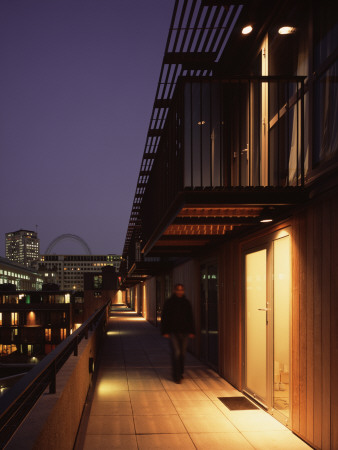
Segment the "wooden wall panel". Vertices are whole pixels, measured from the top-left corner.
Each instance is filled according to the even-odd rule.
[[[321,382],[322,380],[321,390],[317,384],[316,388],[321,394],[322,405],[321,430],[321,448],[325,450],[330,449],[330,435],[331,423],[330,418],[331,402],[330,391],[331,387],[330,366],[330,331],[331,291],[330,287],[331,281],[331,272],[330,268],[331,258],[331,214],[332,206],[330,201],[329,204],[322,207],[322,223],[320,235],[322,239],[318,239],[321,244],[322,251],[321,282],[321,357],[320,361],[321,365]]]
[[[144,297],[143,312],[143,316],[150,322],[154,324],[156,323],[156,277],[152,277],[147,279],[143,285],[144,289]]]
[[[331,351],[330,358],[331,364],[330,368],[331,406],[331,449],[338,449],[338,203],[336,197],[332,208],[331,233],[331,291],[330,295],[331,301],[330,315]]]
[[[323,262],[322,255],[322,241],[318,238],[313,241],[313,297],[314,301],[313,306],[313,361],[314,365],[313,378],[313,385],[314,389],[313,394],[313,442],[316,447],[321,447],[322,435],[322,417],[323,411],[322,394],[322,390],[317,388],[317,386],[322,386],[322,371],[321,364],[318,364],[317,361],[322,361],[322,304],[321,286],[322,282],[322,266]],[[313,230],[313,236],[320,236],[322,228],[322,204],[318,209],[318,214],[314,215]]]
[[[220,349],[219,354],[220,365],[219,367],[220,373],[228,382],[241,389],[241,317],[240,313],[241,309],[241,292],[240,288],[241,284],[240,251],[239,240],[233,240],[223,244],[220,250],[219,261],[219,278],[220,332]]]
[[[338,339],[338,193],[333,191],[324,197],[317,199],[303,211],[293,217],[292,224],[293,246],[293,304],[292,343],[292,430],[316,448],[325,449],[338,448]]]
[[[314,238],[306,239],[307,248],[306,251],[306,297],[305,295],[306,303],[306,374],[305,378],[306,382],[306,400],[305,404],[306,412],[306,434],[309,441],[313,442],[313,408],[314,400],[313,396],[314,392],[313,380],[314,370],[314,322],[313,318],[314,308],[314,257],[313,253],[314,245]],[[314,236],[314,212],[312,207],[307,214],[305,229],[303,230],[303,234],[310,237]]]
[[[136,285],[134,289],[135,289],[135,311],[139,314],[141,310],[141,304],[142,298],[141,285],[139,284],[137,285]]]

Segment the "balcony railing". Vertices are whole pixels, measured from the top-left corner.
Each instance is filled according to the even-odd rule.
[[[181,78],[171,105],[150,176],[146,188],[141,209],[142,228],[146,239],[159,223],[179,192],[188,190],[207,189],[225,190],[241,188],[273,187],[278,188],[304,186],[304,77],[284,77],[262,76],[255,77],[223,79],[197,78]]]
[[[49,393],[53,395],[56,391],[56,375],[72,354],[78,356],[78,348],[80,343],[83,338],[87,339],[89,331],[93,330],[97,330],[103,334],[107,318],[107,312],[110,301],[106,305],[99,309],[79,328],[71,335],[61,343],[39,363],[20,379],[21,380],[7,392],[3,396],[0,400],[0,445],[2,449],[9,440],[25,417],[48,386],[49,388]],[[97,345],[100,342],[98,338]]]

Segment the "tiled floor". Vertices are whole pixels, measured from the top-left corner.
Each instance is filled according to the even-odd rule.
[[[159,335],[158,330],[132,312],[115,312],[110,319],[100,358],[96,383],[91,392],[82,423],[76,448],[88,450],[103,449],[206,449],[210,450],[225,449],[303,449],[310,448],[271,416],[262,410],[244,411],[230,411],[219,401],[217,397],[243,395],[189,353],[187,356],[185,376],[180,385],[172,383],[170,369],[170,358],[167,341]]]

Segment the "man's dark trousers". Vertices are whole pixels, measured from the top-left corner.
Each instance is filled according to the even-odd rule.
[[[184,372],[184,364],[185,356],[187,348],[188,340],[188,333],[170,333],[170,339],[172,355],[172,365],[173,375],[174,381],[180,381]]]

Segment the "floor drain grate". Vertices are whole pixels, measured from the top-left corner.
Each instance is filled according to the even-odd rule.
[[[228,409],[233,410],[254,410],[259,409],[257,406],[245,397],[241,397],[237,396],[238,397],[218,397],[218,398]]]

